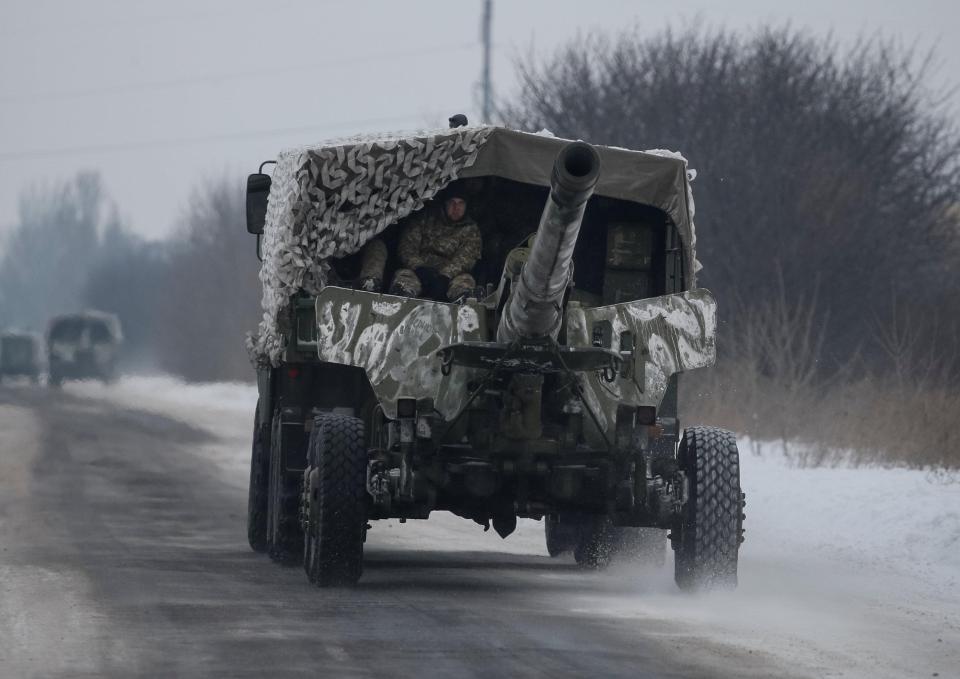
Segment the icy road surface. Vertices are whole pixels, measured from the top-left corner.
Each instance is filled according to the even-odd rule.
[[[296,675],[343,676],[960,677],[960,478],[913,471],[874,469],[796,469],[784,463],[775,446],[760,446],[761,457],[742,444],[743,485],[748,494],[747,541],[741,553],[741,586],[737,592],[693,597],[676,592],[668,565],[652,572],[624,565],[602,574],[580,572],[569,559],[551,560],[545,554],[541,524],[527,520],[506,542],[464,520],[439,513],[428,522],[376,523],[368,538],[365,577],[353,591],[320,591],[308,586],[300,569],[282,568],[249,551],[245,541],[246,469],[255,389],[242,385],[186,385],[165,378],[130,378],[110,387],[69,383],[61,394],[30,386],[0,387],[0,676],[227,676]]]

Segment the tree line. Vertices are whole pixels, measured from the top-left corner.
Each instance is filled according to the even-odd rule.
[[[579,38],[544,59],[519,63],[521,89],[501,112],[508,124],[616,146],[681,150],[699,174],[693,184],[697,210],[698,254],[704,266],[698,282],[718,295],[721,325],[718,369],[685,379],[689,411],[761,438],[812,439],[855,448],[872,447],[924,462],[959,461],[960,440],[953,424],[960,415],[960,400],[953,396],[960,374],[957,356],[960,297],[960,138],[948,97],[928,87],[932,58],[878,37],[847,46],[791,28],[762,28],[753,32],[711,31],[695,25],[645,38],[636,31]]]
[[[253,329],[260,318],[258,268],[253,240],[244,230],[243,183],[233,176],[206,182],[196,188],[180,216],[171,237],[158,241],[147,240],[135,234],[123,220],[95,172],[82,172],[68,182],[36,187],[24,193],[19,204],[19,222],[7,239],[0,262],[0,327],[44,331],[51,316],[91,308],[118,314],[125,336],[120,368],[169,372],[193,380],[224,380],[251,379],[252,371],[244,347],[245,333]]]
[[[515,128],[636,149],[663,148],[682,151],[698,173],[693,185],[697,208],[699,283],[714,290],[721,307],[720,366],[688,381],[690,406],[708,417],[758,436],[796,439],[811,427],[872,431],[878,440],[910,429],[919,446],[960,449],[960,441],[932,421],[960,417],[960,403],[951,396],[960,377],[957,354],[960,305],[960,136],[946,97],[929,88],[931,58],[877,37],[847,47],[790,27],[738,32],[691,27],[646,37],[637,31],[580,37],[542,59],[530,58],[518,62],[520,88],[499,110],[503,122]],[[126,328],[130,361],[198,380],[251,378],[242,339],[259,320],[259,287],[253,241],[244,232],[242,181],[230,177],[197,186],[172,237],[148,242],[130,232],[93,173],[82,173],[68,183],[31,190],[21,198],[19,224],[6,243],[0,265],[0,324],[41,326],[50,315],[88,306],[118,313]],[[866,410],[895,421],[891,431]],[[941,437],[928,444],[926,431]],[[909,400],[912,411],[896,409]]]

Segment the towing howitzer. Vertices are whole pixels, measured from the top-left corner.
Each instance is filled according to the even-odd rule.
[[[547,551],[552,556],[571,550],[580,566],[598,567],[615,558],[635,558],[641,551],[662,559],[670,532],[677,582],[683,589],[735,585],[744,513],[734,434],[710,427],[681,427],[679,374],[714,364],[718,307],[710,291],[697,287],[691,197],[685,160],[672,154],[632,151],[483,126],[419,137],[311,148],[280,156],[273,176],[251,175],[248,193],[252,231],[263,237],[265,309],[276,311],[276,322],[262,335],[248,515],[250,545],[282,562],[302,561],[309,580],[322,587],[356,583],[362,571],[364,540],[381,519],[423,519],[444,510],[508,536],[521,518],[543,519]],[[469,196],[483,241],[479,262],[468,267],[477,285],[455,301],[369,292],[351,272],[366,244],[379,237],[381,248],[402,239],[415,211],[437,210],[455,195]],[[405,262],[388,254],[382,280]],[[516,234],[530,233],[534,234],[512,248]],[[290,291],[289,281],[304,281],[301,289]]]

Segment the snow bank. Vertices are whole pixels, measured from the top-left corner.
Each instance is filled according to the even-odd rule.
[[[672,557],[664,568],[650,572],[623,564],[599,575],[555,568],[545,556],[542,523],[522,520],[517,532],[505,541],[470,522],[442,513],[426,522],[378,522],[369,539],[370,549],[430,549],[436,551],[495,551],[507,554],[544,556],[543,577],[555,582],[571,580],[556,596],[556,606],[624,622],[662,620],[665,632],[681,628],[682,634],[780,656],[814,676],[875,677],[960,676],[960,477],[913,470],[870,468],[796,468],[783,458],[777,445],[751,445],[741,439],[742,484],[747,494],[747,540],[741,552],[740,585],[737,592],[692,596],[678,592],[672,581]],[[220,442],[197,449],[227,471],[230,484],[246,487],[251,419],[256,397],[255,386],[239,384],[187,385],[170,378],[126,378],[109,387],[92,384],[67,385],[73,393],[176,417],[218,434]],[[585,579],[592,587],[579,587]]]
[[[198,447],[197,453],[218,466],[224,474],[224,479],[234,486],[246,488],[248,482],[250,445],[257,394],[256,385],[241,383],[187,383],[177,378],[166,376],[126,376],[109,385],[91,381],[71,382],[64,383],[64,391],[73,395],[107,401],[119,407],[145,411],[179,420],[212,433],[217,437],[209,443]]]
[[[882,468],[798,468],[786,463],[775,446],[761,446],[761,456],[745,455],[743,476],[748,495],[748,525],[751,531],[744,549],[747,556],[765,557],[786,553],[825,563],[840,562],[879,572],[900,573],[930,584],[938,591],[946,584],[960,585],[960,476],[914,470]]]
[[[798,468],[785,461],[777,446],[760,444],[760,456],[747,452],[754,448],[741,439],[742,484],[747,494],[746,541],[741,552],[740,585],[736,592],[690,597],[675,591],[668,568],[639,580],[628,568],[613,575],[633,590],[633,596],[586,597],[572,604],[578,610],[630,619],[660,617],[715,640],[782,656],[818,676],[871,677],[960,676],[960,483],[960,479],[912,470],[872,468]]]
[[[128,376],[108,385],[93,381],[67,382],[63,390],[76,395],[107,400],[115,404],[181,419],[197,426],[209,428],[220,434],[236,434],[226,425],[228,421],[231,425],[237,418],[246,418],[252,428],[252,419],[257,400],[257,392],[255,384],[222,382],[212,383],[188,383],[175,377],[165,376]]]

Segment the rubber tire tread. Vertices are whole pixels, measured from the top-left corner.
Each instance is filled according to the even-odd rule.
[[[577,543],[580,528],[571,516],[559,517],[555,515],[546,515],[544,519],[544,527],[546,547],[549,557],[554,558],[573,550]]]
[[[578,538],[573,550],[575,561],[580,568],[597,570],[606,568],[610,563],[617,548],[617,537],[616,530],[607,516],[603,515],[586,515],[582,519]]]
[[[248,496],[247,523],[247,532],[249,545],[254,552],[263,553],[267,551],[267,523],[268,485],[270,466],[268,456],[264,454],[263,427],[259,425],[259,400],[254,416]]]
[[[617,551],[617,558],[627,562],[649,568],[659,568],[665,565],[667,553],[667,530],[651,527],[618,527],[617,531],[619,544]]]
[[[283,565],[299,565],[302,560],[303,540],[299,521],[300,485],[299,478],[285,472],[282,468],[279,446],[282,440],[279,432],[280,416],[278,411],[274,415],[271,427],[269,466],[267,528],[268,553],[271,559]]]
[[[729,431],[712,427],[693,427],[685,430],[678,452],[679,466],[687,473],[689,480],[689,497],[683,508],[680,524],[673,530],[679,533],[675,548],[675,581],[682,590],[718,589],[734,589],[737,584],[738,551],[741,540],[743,502],[740,485],[739,455],[735,435]]]
[[[368,495],[366,489],[368,458],[363,421],[357,418],[343,415],[324,415],[319,422],[319,436],[311,436],[310,465],[316,469],[319,490],[317,520],[311,521],[305,543],[311,552],[304,560],[309,581],[319,587],[353,586],[362,576],[363,547],[366,528]]]
[[[314,506],[315,502],[311,497],[311,482],[319,474],[319,450],[321,432],[324,420],[329,417],[329,413],[314,415],[310,436],[308,440],[307,465],[304,474],[301,496],[300,514],[304,538],[304,568],[309,581],[314,584],[316,579],[318,544],[314,536],[315,531],[311,530],[311,523],[318,520],[318,507]]]
[[[666,559],[666,531],[654,528],[620,527],[613,525],[608,516],[584,516],[582,522],[578,537],[573,548],[575,561],[584,569],[605,569],[613,562],[636,565],[649,568],[663,566]]]

